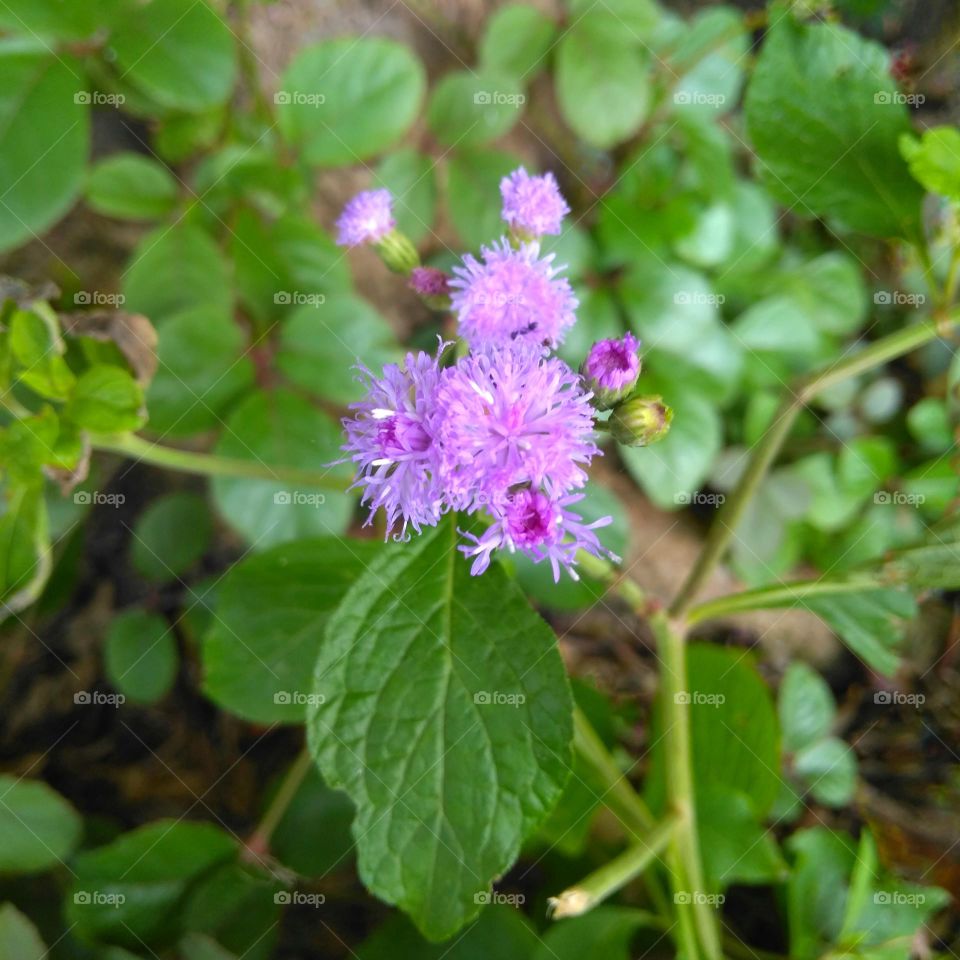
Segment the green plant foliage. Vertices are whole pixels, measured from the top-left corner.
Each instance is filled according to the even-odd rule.
[[[160,616],[135,609],[122,612],[111,621],[104,645],[105,669],[111,684],[130,701],[150,704],[161,700],[169,691],[174,681],[178,666],[178,652],[170,627]]]
[[[523,840],[542,821],[560,794],[568,771],[571,700],[552,634],[503,574],[492,568],[484,578],[473,578],[455,553],[454,524],[445,521],[435,534],[384,554],[358,579],[328,623],[315,674],[307,725],[311,749],[328,784],[345,789],[358,808],[354,827],[360,875],[373,893],[404,908],[429,939],[444,939],[477,915],[492,881],[513,861]],[[487,832],[471,813],[481,804],[499,824],[496,833]],[[486,615],[494,603],[499,611],[499,630]],[[355,762],[357,750],[363,754],[372,779]]]
[[[0,820],[4,841],[0,854],[0,873],[33,873],[59,866],[70,856],[80,840],[83,822],[75,809],[54,790],[41,781],[2,775],[0,779]]]

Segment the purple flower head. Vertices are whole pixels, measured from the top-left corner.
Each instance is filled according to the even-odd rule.
[[[500,188],[503,201],[502,218],[516,231],[532,237],[538,237],[545,234],[560,234],[562,218],[571,211],[560,192],[554,175],[549,172],[541,176],[531,176],[521,167],[501,180]]]
[[[350,405],[355,414],[342,420],[347,440],[342,448],[357,466],[355,485],[363,488],[361,501],[370,505],[368,524],[381,506],[386,512],[388,536],[400,523],[402,536],[406,535],[408,523],[419,534],[422,525],[435,526],[443,511],[443,499],[436,472],[437,449],[434,442],[436,423],[436,393],[440,377],[438,360],[422,352],[407,354],[403,365],[387,364],[380,379],[362,365],[359,380],[367,387],[367,395],[363,401]]]
[[[462,266],[454,267],[455,278],[449,283],[453,289],[451,304],[459,319],[460,332],[473,349],[519,341],[555,347],[575,320],[575,312],[578,302],[567,280],[556,276],[560,269],[552,266],[553,254],[540,258],[538,243],[524,244],[515,251],[505,239],[498,244],[481,249],[482,262],[467,253]]]
[[[410,272],[409,287],[422,297],[441,297],[450,294],[449,282],[451,278],[442,270],[432,267],[416,267]]]
[[[392,213],[392,196],[386,188],[360,192],[348,202],[336,223],[338,232],[337,243],[342,246],[354,247],[367,243],[377,243],[396,226]]]
[[[581,368],[586,388],[594,394],[594,405],[601,409],[608,409],[627,396],[636,384],[640,374],[641,364],[639,353],[640,342],[630,333],[626,333],[622,338],[600,340],[593,344]]]
[[[597,556],[605,556],[616,561],[617,557],[602,547],[593,530],[611,524],[612,518],[608,516],[585,525],[580,515],[565,508],[584,497],[579,494],[553,499],[541,490],[524,488],[509,495],[502,503],[490,509],[495,521],[479,537],[468,532],[463,534],[472,542],[458,547],[467,557],[473,557],[471,573],[477,575],[483,573],[489,565],[493,551],[499,549],[522,552],[536,563],[546,560],[550,561],[555,581],[559,581],[561,565],[567,569],[572,579],[580,579],[574,569],[576,554],[580,548]]]
[[[515,486],[529,484],[555,495],[583,486],[587,478],[584,468],[599,451],[593,439],[593,412],[579,377],[559,358],[546,358],[530,348],[494,348],[462,358],[454,367],[444,369],[436,396],[440,478],[449,503],[456,509],[474,510],[486,504],[499,504]]]

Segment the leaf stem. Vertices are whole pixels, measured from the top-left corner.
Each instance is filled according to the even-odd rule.
[[[221,456],[216,454],[183,450],[154,443],[134,434],[113,435],[91,435],[93,449],[122,454],[136,460],[176,471],[212,476],[225,476],[267,480],[277,483],[292,483],[314,488],[343,491],[347,484],[327,472],[269,465],[260,461]]]
[[[960,316],[955,312],[944,317],[940,325],[933,319],[928,318],[894,332],[874,342],[856,354],[829,364],[801,382],[784,401],[770,426],[753,449],[749,462],[736,487],[717,515],[698,558],[669,608],[670,615],[677,619],[683,616],[726,551],[747,506],[769,471],[800,411],[822,390],[906,354],[952,330]]]
[[[259,823],[246,842],[246,847],[254,856],[258,858],[268,853],[272,836],[314,762],[308,750],[305,746],[285,774],[280,786]]]
[[[657,826],[644,838],[570,888],[549,900],[552,918],[556,920],[578,916],[590,910],[644,872],[654,859],[665,849],[677,827],[677,817],[669,817]],[[664,919],[651,913],[650,922],[657,926],[663,926]]]

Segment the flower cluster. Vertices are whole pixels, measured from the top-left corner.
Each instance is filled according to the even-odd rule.
[[[402,364],[387,364],[380,375],[359,366],[365,396],[344,420],[346,458],[354,463],[362,501],[370,510],[368,522],[382,509],[389,534],[401,540],[437,523],[449,510],[477,516],[485,522],[478,533],[465,532],[461,551],[472,560],[471,573],[483,573],[496,550],[519,551],[537,562],[548,561],[557,580],[563,567],[574,577],[577,551],[614,558],[601,544],[594,531],[612,522],[609,516],[587,523],[574,507],[583,499],[591,460],[601,453],[595,440],[597,410],[610,408],[631,394],[640,372],[639,343],[631,334],[596,344],[578,374],[552,352],[576,320],[577,297],[551,256],[540,255],[539,236],[558,233],[568,208],[552,175],[532,178],[521,168],[502,181],[503,216],[511,235],[481,249],[479,259],[467,254],[451,274],[414,263],[404,269],[410,286],[431,305],[451,309],[457,320],[458,348],[442,341],[436,355],[409,352]],[[338,222],[341,243],[373,243],[393,268],[389,247],[404,240],[394,227],[389,193],[372,190],[351,200]]]

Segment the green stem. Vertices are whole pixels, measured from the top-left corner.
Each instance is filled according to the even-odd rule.
[[[260,821],[247,842],[246,847],[258,857],[268,851],[272,836],[312,766],[312,757],[305,747],[287,771],[277,792]]]
[[[676,859],[682,869],[671,873],[675,903],[682,905],[692,904],[693,919],[703,954],[710,960],[718,960],[722,956],[719,925],[716,912],[706,899],[707,893],[699,842],[693,777],[685,635],[661,613],[649,619],[656,639],[661,666],[660,697],[663,712],[666,764],[666,789],[669,809],[678,820],[678,829],[672,834],[672,846]]]
[[[747,466],[736,487],[719,512],[711,528],[699,557],[681,587],[669,610],[672,617],[679,618],[683,616],[725,552],[748,505],[772,465],[799,413],[817,394],[831,386],[888,362],[932,341],[954,327],[960,315],[955,313],[945,318],[940,329],[932,319],[926,319],[881,338],[856,354],[828,365],[802,381],[784,402],[775,418],[753,450]]]
[[[305,487],[344,491],[346,484],[326,471],[317,471],[271,465],[257,461],[202,452],[187,451],[153,443],[133,434],[91,435],[93,449],[122,454],[136,460],[176,471],[212,476],[225,476],[267,480],[277,483],[301,484]]]
[[[630,847],[621,854],[554,898],[550,898],[551,916],[555,919],[578,916],[588,911],[643,873],[653,860],[665,849],[677,827],[677,819],[671,817],[659,824],[647,837]],[[650,921],[655,925],[663,925],[663,918],[650,914]]]
[[[777,586],[744,591],[727,595],[693,606],[686,615],[686,623],[691,626],[702,621],[748,610],[793,604],[812,597],[858,592],[868,589],[876,589],[879,585],[875,577],[860,577],[836,581],[798,581]]]

